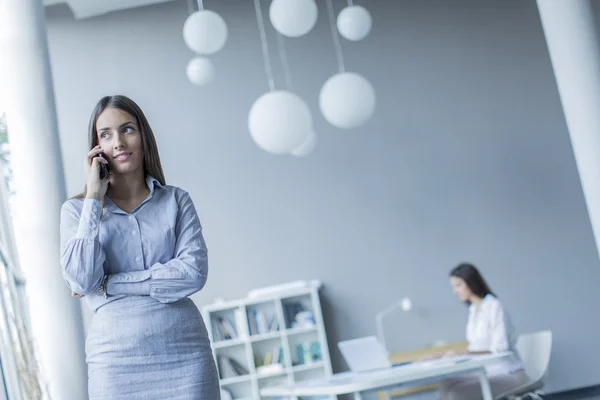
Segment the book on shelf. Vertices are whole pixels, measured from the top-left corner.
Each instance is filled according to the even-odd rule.
[[[251,335],[255,335],[264,334],[270,332],[275,332],[279,330],[279,325],[276,314],[274,312],[268,320],[264,312],[260,311],[256,309],[251,309],[248,313],[248,322]]]
[[[244,321],[243,320],[244,316],[242,310],[235,310],[233,317],[234,317],[233,323],[230,318],[222,316],[218,316],[213,318],[213,333],[215,340],[220,341],[248,337],[244,333],[244,329],[242,329]]]
[[[255,354],[255,364],[257,367],[269,365],[279,364],[283,363],[283,346],[275,346],[273,351],[269,351],[264,354],[264,357],[262,357],[258,354]]]
[[[237,333],[233,325],[229,319],[220,316],[213,319],[213,324],[214,336],[216,340],[222,340],[237,339]]]
[[[217,356],[217,361],[219,369],[219,373],[220,379],[230,378],[243,375],[246,375],[250,372],[243,365],[234,359],[230,357],[222,356]]]

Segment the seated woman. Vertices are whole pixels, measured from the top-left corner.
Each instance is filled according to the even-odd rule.
[[[457,266],[450,272],[450,281],[455,295],[469,306],[469,313],[466,331],[466,336],[468,343],[468,353],[475,354],[482,354],[513,351],[516,359],[486,367],[487,376],[494,396],[520,386],[528,381],[523,365],[516,352],[514,329],[506,312],[501,303],[491,290],[475,266],[465,263]],[[478,400],[482,398],[482,394],[478,376],[473,374],[446,379],[440,385],[440,396],[442,400]]]

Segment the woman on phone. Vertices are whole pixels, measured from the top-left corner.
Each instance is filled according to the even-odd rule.
[[[468,346],[466,353],[475,354],[485,354],[512,351],[516,355],[513,360],[486,367],[487,376],[494,396],[505,392],[528,382],[524,367],[515,350],[515,334],[509,316],[498,299],[493,293],[475,266],[463,262],[450,272],[450,281],[454,294],[463,302],[469,306],[469,313],[466,331]],[[444,400],[477,400],[482,398],[482,394],[478,375],[468,375],[444,380],[440,386],[440,397]]]
[[[218,400],[220,396],[218,378],[207,332],[199,311],[189,296],[202,289],[206,282],[208,269],[207,252],[200,222],[189,194],[180,188],[166,185],[155,139],[147,119],[136,103],[124,96],[108,96],[101,99],[93,111],[89,126],[90,150],[85,158],[86,187],[84,193],[64,203],[61,212],[61,263],[65,280],[75,296],[84,297],[95,313],[86,338],[86,359],[88,366],[89,400],[122,399]],[[109,175],[101,179],[102,164],[108,167]]]

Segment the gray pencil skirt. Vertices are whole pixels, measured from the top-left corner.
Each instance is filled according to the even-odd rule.
[[[86,359],[88,366],[88,390],[90,400],[139,400],[158,399],[181,400],[220,400],[218,376],[206,328],[199,311],[191,299],[186,299],[170,304],[163,304],[148,296],[132,296],[114,301],[99,308],[94,316],[86,338]]]

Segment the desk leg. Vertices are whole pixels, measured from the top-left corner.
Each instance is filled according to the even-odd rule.
[[[482,396],[483,400],[493,400],[493,397],[490,385],[488,380],[487,375],[485,370],[481,370],[479,373],[479,379],[482,392]]]

